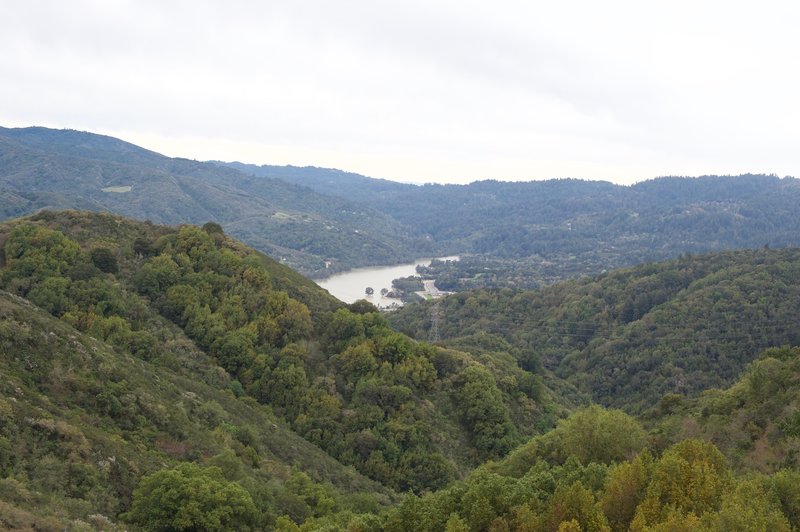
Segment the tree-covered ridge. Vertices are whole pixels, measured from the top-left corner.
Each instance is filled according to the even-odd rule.
[[[551,401],[536,375],[519,367],[512,359],[491,356],[479,358],[417,342],[389,329],[384,318],[368,303],[346,307],[307,280],[294,283],[294,273],[223,235],[218,224],[166,228],[99,214],[46,212],[0,226],[3,253],[0,286],[40,306],[68,325],[137,358],[167,370],[193,365],[201,355],[220,367],[202,370],[219,376],[215,383],[236,395],[267,406],[293,430],[340,461],[393,489],[423,491],[442,486],[486,458],[502,456],[532,433],[546,428],[553,420]]]
[[[172,224],[214,221],[223,225],[227,232],[309,274],[326,269],[326,260],[334,271],[371,264],[390,264],[414,258],[424,244],[399,223],[366,204],[358,204],[341,198],[321,195],[307,188],[275,179],[254,178],[235,170],[208,163],[166,157],[114,138],[74,131],[40,128],[0,129],[0,218],[25,215],[43,208],[109,211],[143,220]]]
[[[437,302],[403,309],[389,316],[390,322],[398,329],[421,338],[430,337],[432,316],[438,315],[437,328],[445,344],[454,342],[462,349],[469,349],[469,337],[479,333],[496,335],[508,341],[523,366],[534,367],[540,363],[599,402],[635,412],[656,404],[665,393],[696,395],[706,388],[728,386],[736,380],[755,353],[766,347],[800,343],[796,325],[800,310],[800,249],[761,249],[685,257],[677,260],[608,273],[595,278],[585,278],[534,291],[492,290],[458,293]]]
[[[645,420],[653,426],[654,440],[663,444],[690,437],[701,438],[715,443],[736,469],[771,472],[784,468],[798,469],[800,462],[800,347],[782,347],[765,350],[748,366],[741,379],[727,389],[708,389],[698,398],[688,398],[674,394],[665,396],[655,408],[646,415]]]
[[[322,193],[355,199],[379,208],[407,226],[425,232],[448,253],[476,253],[498,258],[534,257],[540,260],[557,262],[568,270],[575,262],[609,268],[674,257],[679,254],[751,247],[797,245],[800,226],[800,183],[797,179],[763,175],[680,177],[663,177],[625,186],[575,179],[521,182],[478,181],[467,185],[403,185],[327,169],[236,165],[240,170],[308,186]]]
[[[510,183],[487,180],[464,185],[402,185],[326,169],[237,165],[241,170],[305,185],[322,193],[354,199],[380,208],[408,227],[428,235],[442,254],[461,254],[462,260],[437,268],[434,275],[441,283],[440,289],[455,291],[490,287],[533,288],[581,275],[676,257],[681,254],[770,246],[800,246],[800,180],[763,175],[680,177],[662,177],[627,186],[573,179]]]
[[[481,466],[467,478],[436,492],[422,496],[410,496],[387,513],[382,529],[391,531],[486,530],[542,531],[758,530],[797,530],[800,525],[800,473],[795,469],[782,469],[770,475],[760,473],[740,474],[733,470],[723,454],[711,443],[698,439],[684,439],[661,450],[637,421],[621,411],[592,406],[578,411],[563,421],[551,432],[534,438],[502,461]],[[311,520],[307,530],[326,520]]]

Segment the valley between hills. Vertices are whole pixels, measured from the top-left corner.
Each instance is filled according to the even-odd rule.
[[[800,518],[800,185],[796,179],[762,175],[666,177],[627,186],[577,180],[512,183],[483,181],[465,185],[406,185],[328,169],[245,165],[169,158],[114,138],[69,130],[0,129],[0,530],[296,530],[399,531],[524,530],[799,530]],[[438,288],[456,293],[384,314],[364,300],[345,305],[310,280],[336,271],[459,253],[461,261],[431,265]]]

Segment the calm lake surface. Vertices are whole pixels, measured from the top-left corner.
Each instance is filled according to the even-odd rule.
[[[399,307],[403,304],[400,300],[381,296],[380,292],[382,288],[392,289],[391,283],[393,279],[416,275],[416,265],[429,265],[433,259],[427,258],[410,263],[384,267],[370,267],[353,269],[316,282],[321,287],[329,291],[333,296],[346,303],[352,303],[360,299],[365,299],[380,308],[391,307],[395,302]],[[438,260],[458,260],[458,256],[440,257]],[[366,295],[365,291],[367,287],[374,288],[373,296]]]

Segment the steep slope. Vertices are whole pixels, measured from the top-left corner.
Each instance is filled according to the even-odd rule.
[[[342,510],[355,493],[364,492],[363,502],[386,503],[391,492],[342,465],[289,430],[268,408],[235,397],[228,389],[231,380],[214,363],[176,329],[163,322],[160,333],[171,337],[166,341],[178,355],[168,365],[162,360],[148,361],[82,333],[17,296],[0,291],[0,499],[0,529],[27,528],[62,530],[82,520],[100,527],[106,518],[114,521],[129,507],[133,491],[142,476],[186,460],[223,467],[227,477],[245,487],[255,500],[260,500],[261,522],[265,526],[287,512],[299,521],[319,511],[314,505],[299,505],[294,501],[307,495],[292,487],[306,475],[323,484],[316,487]]]
[[[526,437],[550,427],[557,411],[538,374],[521,368],[507,353],[487,353],[476,356],[419,343],[389,329],[383,316],[368,304],[343,305],[311,282],[224,235],[218,225],[167,227],[131,221],[106,214],[42,212],[32,217],[0,224],[0,235],[5,261],[0,271],[0,287],[24,297],[77,329],[134,356],[170,369],[191,362],[196,348],[212,359],[232,392],[270,407],[291,429],[344,463],[393,489],[421,491],[441,486],[488,457],[501,456]],[[196,346],[187,352],[165,326],[165,318]]]
[[[332,261],[334,270],[362,265],[399,262],[424,251],[411,250],[415,242],[399,223],[367,206],[316,193],[307,188],[274,179],[253,178],[234,170],[207,163],[169,158],[113,138],[74,131],[39,128],[10,129],[0,128],[0,216],[9,217],[29,213],[42,208],[104,210],[167,224],[217,222],[250,244],[281,258],[308,274],[325,269],[325,260]]]
[[[696,395],[708,387],[723,387],[733,383],[756,354],[766,347],[800,343],[796,325],[800,314],[800,249],[761,249],[683,258],[559,284],[539,291],[488,290],[455,294],[440,301],[402,309],[389,317],[390,323],[400,330],[424,339],[430,336],[431,316],[438,313],[438,330],[442,340],[469,351],[470,336],[480,333],[497,335],[512,345],[523,367],[535,368],[540,364],[601,403],[635,412],[657,403],[665,393]]]

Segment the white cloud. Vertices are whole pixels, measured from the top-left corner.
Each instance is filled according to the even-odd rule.
[[[570,176],[627,182],[667,174],[733,173],[756,171],[796,174],[800,163],[797,141],[800,38],[792,25],[799,13],[793,2],[673,2],[433,2],[299,1],[295,2],[55,1],[19,0],[0,5],[0,72],[1,124],[70,127],[120,135],[158,151],[196,158],[242,159],[247,162],[331,166],[404,181],[467,181],[481,178],[530,179]]]

